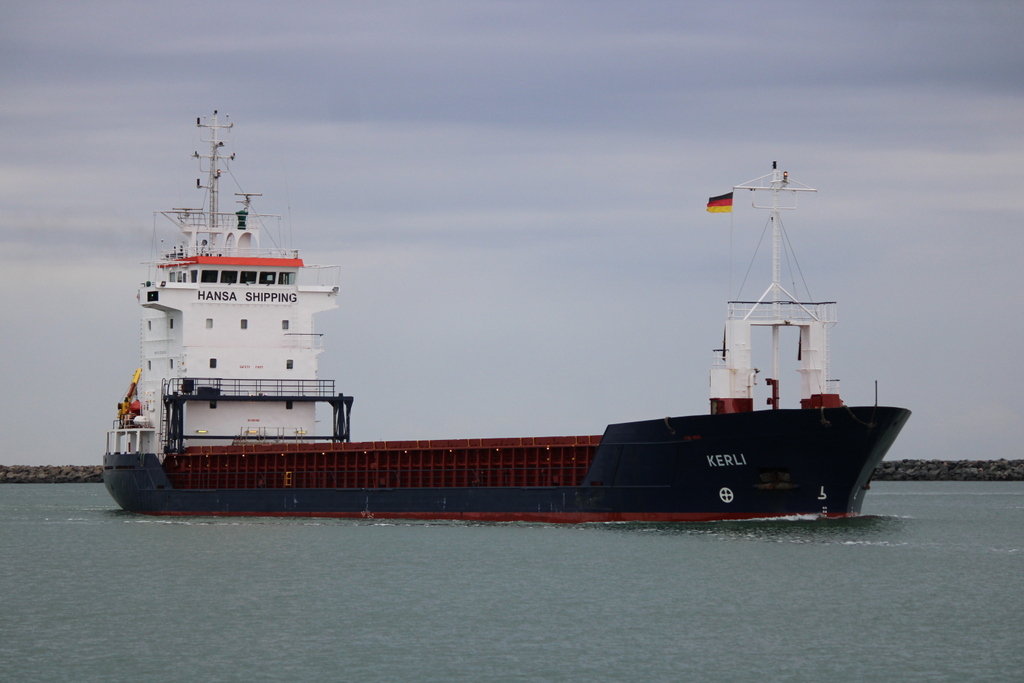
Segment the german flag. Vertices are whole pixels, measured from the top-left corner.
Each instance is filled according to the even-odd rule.
[[[725,194],[709,198],[707,209],[708,212],[732,212],[733,194],[734,193],[730,192]]]

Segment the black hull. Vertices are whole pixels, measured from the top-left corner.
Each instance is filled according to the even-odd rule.
[[[807,515],[838,517],[858,514],[871,476],[911,414],[906,408],[868,407],[813,410],[776,410],[673,418],[608,425],[582,486],[337,489],[174,489],[155,454],[107,454],[104,458],[104,483],[114,500],[127,511],[160,515],[229,515],[359,517],[564,522],[609,521],[693,521]]]

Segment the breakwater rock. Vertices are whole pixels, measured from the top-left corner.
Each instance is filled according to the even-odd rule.
[[[29,466],[22,465],[6,466],[0,465],[0,483],[102,483],[103,465]]]
[[[931,460],[915,460],[883,461],[875,471],[873,481],[1024,481],[1024,460],[1001,460],[961,460],[953,461]]]

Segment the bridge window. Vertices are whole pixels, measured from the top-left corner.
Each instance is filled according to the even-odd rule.
[[[201,283],[216,283],[218,276],[218,271],[214,270],[203,270],[201,274]]]
[[[238,271],[221,271],[220,282],[223,284],[233,284],[237,282]]]
[[[276,273],[272,272],[259,272],[259,284],[271,285],[275,284],[276,278]]]
[[[278,278],[278,284],[285,285],[290,285],[295,284],[295,273],[291,272],[280,272]]]
[[[192,284],[197,282],[198,271],[193,269],[190,273],[191,280]]]
[[[241,271],[240,278],[240,284],[255,284],[257,281],[257,275],[256,271]]]

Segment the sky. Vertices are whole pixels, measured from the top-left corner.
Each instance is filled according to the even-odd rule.
[[[831,332],[832,373],[849,405],[880,403],[914,411],[887,458],[1024,458],[1021,389],[1024,194],[1018,183],[1024,157],[1024,4],[1018,2],[618,2],[443,1],[435,2],[6,1],[0,4],[0,393],[0,465],[101,463],[105,435],[139,360],[138,286],[158,240],[175,241],[174,226],[152,212],[201,203],[192,151],[202,149],[194,119],[217,111],[230,116],[231,191],[262,192],[255,209],[282,216],[285,244],[299,248],[307,262],[341,266],[339,308],[316,319],[326,343],[319,374],[353,397],[353,440],[378,440],[600,434],[608,423],[706,413],[711,350],[720,346],[727,300],[757,298],[771,281],[762,234],[768,217],[738,192],[733,214],[706,213],[707,198],[769,172],[773,161],[812,188],[783,219],[792,250],[782,280],[813,300],[837,301],[839,323]],[[782,406],[798,406],[795,348],[783,347]]]

